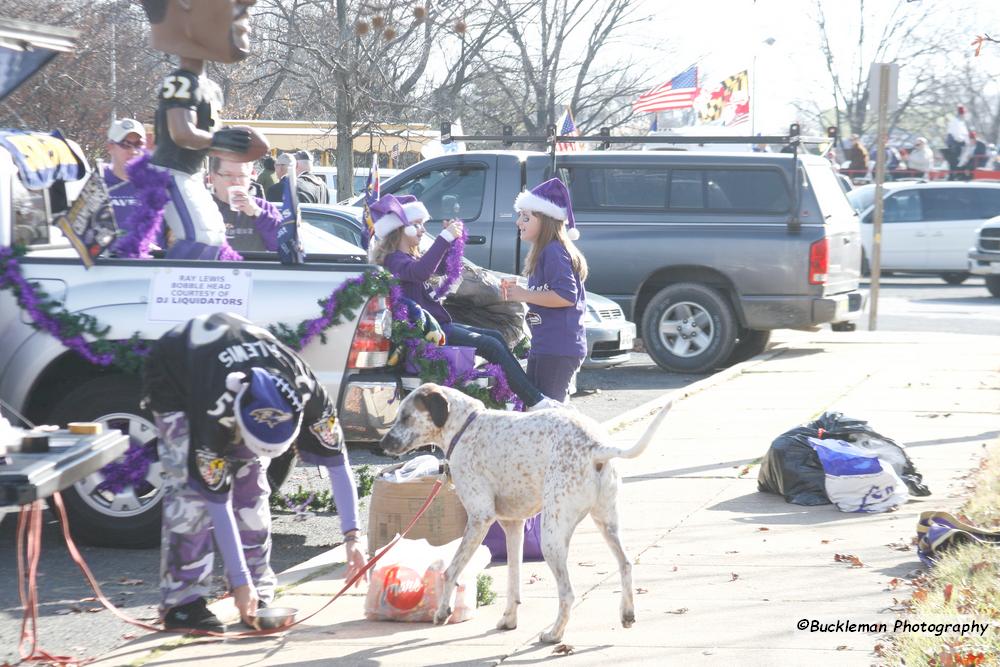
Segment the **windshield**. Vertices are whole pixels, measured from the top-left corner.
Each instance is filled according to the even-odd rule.
[[[850,191],[846,195],[855,211],[861,214],[868,208],[873,205],[875,196],[875,185],[865,185]]]

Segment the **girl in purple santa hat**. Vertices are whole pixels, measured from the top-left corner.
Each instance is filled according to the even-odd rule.
[[[510,351],[501,333],[495,330],[468,326],[454,322],[440,301],[433,296],[427,281],[436,273],[440,273],[442,262],[454,241],[461,236],[464,225],[459,219],[446,222],[444,228],[427,251],[421,254],[419,247],[429,213],[422,203],[411,195],[385,195],[372,205],[370,210],[374,219],[374,239],[370,252],[371,261],[386,268],[399,280],[402,293],[432,315],[442,327],[448,344],[474,347],[478,355],[501,367],[511,388],[529,410],[555,407],[559,404],[547,398],[530,382],[520,364]]]
[[[558,401],[566,401],[570,383],[587,354],[586,335],[583,319],[586,311],[584,283],[588,272],[587,261],[573,242],[580,237],[574,219],[568,189],[559,179],[554,178],[516,196],[514,205],[519,214],[516,223],[522,240],[532,244],[524,269],[528,280],[527,288],[521,287],[513,280],[503,280],[505,299],[526,302],[529,306],[527,321],[532,331],[532,345],[528,360],[527,376],[546,395]]]

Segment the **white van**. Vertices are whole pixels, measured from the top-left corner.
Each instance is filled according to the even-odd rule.
[[[968,251],[976,242],[978,228],[989,218],[1000,215],[1000,182],[937,182],[901,181],[885,183],[884,208],[881,253],[881,270],[910,273],[937,274],[949,284],[960,284],[969,277]],[[863,271],[867,271],[872,249],[875,185],[860,186],[846,195],[861,219],[862,243],[864,248]]]
[[[331,200],[335,199],[337,190],[337,168],[334,166],[318,166],[314,165],[312,169],[312,173],[324,179],[331,195]],[[355,167],[353,175],[353,196],[363,192],[366,185],[369,172],[369,168],[365,167]],[[398,169],[379,168],[379,178],[382,182],[402,171]]]

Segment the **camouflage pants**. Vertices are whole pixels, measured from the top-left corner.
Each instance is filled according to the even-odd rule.
[[[188,483],[188,452],[190,445],[188,419],[182,411],[154,415],[159,434],[158,450],[163,471],[164,489],[160,568],[161,614],[173,607],[189,603],[199,597],[210,598],[211,592],[210,581],[214,565],[213,531],[204,496]],[[270,603],[274,596],[276,577],[270,566],[271,538],[271,520],[268,502],[270,491],[265,469],[258,459],[232,461],[234,471],[231,494],[234,513],[245,559],[253,582],[262,601]]]

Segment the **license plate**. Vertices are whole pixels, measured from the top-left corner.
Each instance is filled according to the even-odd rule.
[[[627,330],[620,331],[620,343],[619,348],[623,350],[630,351],[632,350],[634,343],[634,332]]]

